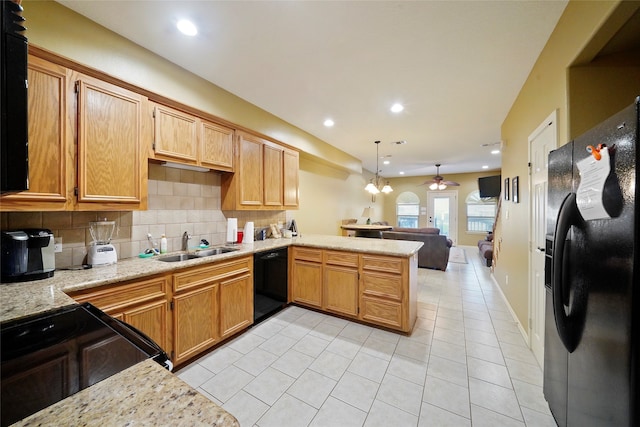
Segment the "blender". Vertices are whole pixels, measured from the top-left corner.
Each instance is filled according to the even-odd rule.
[[[115,221],[107,221],[105,217],[105,220],[92,222],[89,223],[89,230],[93,240],[89,247],[87,255],[87,263],[92,266],[98,266],[115,264],[117,261],[117,254],[114,246],[110,242],[115,229]]]

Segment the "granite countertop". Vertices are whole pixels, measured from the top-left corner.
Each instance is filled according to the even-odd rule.
[[[52,278],[30,282],[0,285],[0,323],[76,303],[66,294],[76,291],[125,281],[223,260],[293,245],[395,256],[408,257],[416,253],[423,244],[422,242],[319,235],[311,235],[289,239],[270,239],[244,244],[233,245],[239,250],[233,252],[177,262],[159,262],[157,256],[148,258],[132,258],[119,260],[117,264],[84,270],[56,270]]]
[[[21,426],[50,425],[130,425],[134,424],[153,425],[159,423],[176,426],[206,425],[232,427],[239,425],[234,417],[153,361],[147,360],[102,381],[47,408],[17,423]],[[422,242],[328,236],[305,236],[291,239],[271,239],[236,245],[237,251],[178,262],[160,262],[157,257],[124,259],[113,265],[83,270],[56,270],[53,278],[29,282],[10,284],[0,284],[0,322],[7,322],[76,303],[67,293],[210,263],[293,245],[404,257],[409,257],[415,254],[423,244]]]
[[[40,411],[14,424],[14,426],[41,426],[46,425],[85,426],[144,425],[197,426],[240,427],[238,421],[230,414],[152,360],[146,360],[75,394]]]

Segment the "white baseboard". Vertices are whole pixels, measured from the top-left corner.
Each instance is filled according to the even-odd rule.
[[[529,338],[529,334],[520,322],[517,316],[511,306],[508,300],[504,294],[495,277],[492,272],[491,278],[495,286],[500,294],[517,326],[526,343],[528,348],[531,348],[531,346]]]

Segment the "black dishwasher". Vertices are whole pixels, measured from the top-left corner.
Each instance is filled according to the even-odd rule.
[[[278,249],[254,253],[254,324],[256,324],[272,315],[286,306],[287,302],[288,278],[288,251],[286,247]]]

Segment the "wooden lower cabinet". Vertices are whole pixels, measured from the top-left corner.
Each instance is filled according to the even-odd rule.
[[[219,314],[219,305],[218,301],[219,283],[213,283],[179,295],[175,295],[173,299],[173,319],[174,343],[173,362],[177,365],[189,359],[218,342],[220,337],[218,322]]]
[[[319,309],[345,317],[350,317],[368,323],[408,333],[412,330],[417,314],[417,256],[405,257],[366,254],[353,252],[317,249],[293,246],[291,250],[290,297],[292,302]]]
[[[173,274],[173,363],[178,365],[194,357],[224,339],[250,326],[253,322],[253,256],[245,256],[182,270]]]
[[[291,264],[290,295],[291,301],[317,308],[322,308],[323,284],[323,279],[322,250],[305,248],[293,247],[291,254],[290,266]]]
[[[292,301],[318,308],[322,307],[322,264],[301,260],[295,260],[293,267],[293,275],[291,295]]]
[[[112,316],[128,323],[145,333],[167,352],[176,366],[196,356],[221,341],[249,327],[253,322],[253,256],[245,256],[179,270],[172,274],[167,274],[74,292],[68,294],[78,302],[89,302]]]
[[[147,335],[168,352],[170,347],[168,330],[169,320],[169,312],[168,295],[171,276],[161,275],[139,280],[130,281],[119,284],[106,286],[70,293],[70,296],[80,303],[89,302],[111,316],[127,322]]]
[[[361,299],[361,319],[372,323],[396,329],[402,329],[403,325],[403,310],[402,303],[399,301],[386,300],[374,297],[363,295]]]
[[[362,254],[360,260],[361,270],[360,305],[359,318],[364,321],[405,332],[411,332],[417,315],[417,255],[406,258],[366,254]]]
[[[249,327],[253,322],[253,277],[247,273],[229,280],[226,280],[220,283],[220,306],[224,308],[220,313],[220,332],[223,339]]]
[[[359,263],[358,254],[339,251],[334,251],[324,250],[324,256],[323,283],[324,298],[323,309],[327,311],[354,318],[358,316],[359,274],[358,267]]]
[[[155,301],[139,306],[132,307],[122,312],[122,320],[127,323],[144,332],[166,351],[168,348],[168,336],[166,326],[168,323],[168,305],[166,299]]]

